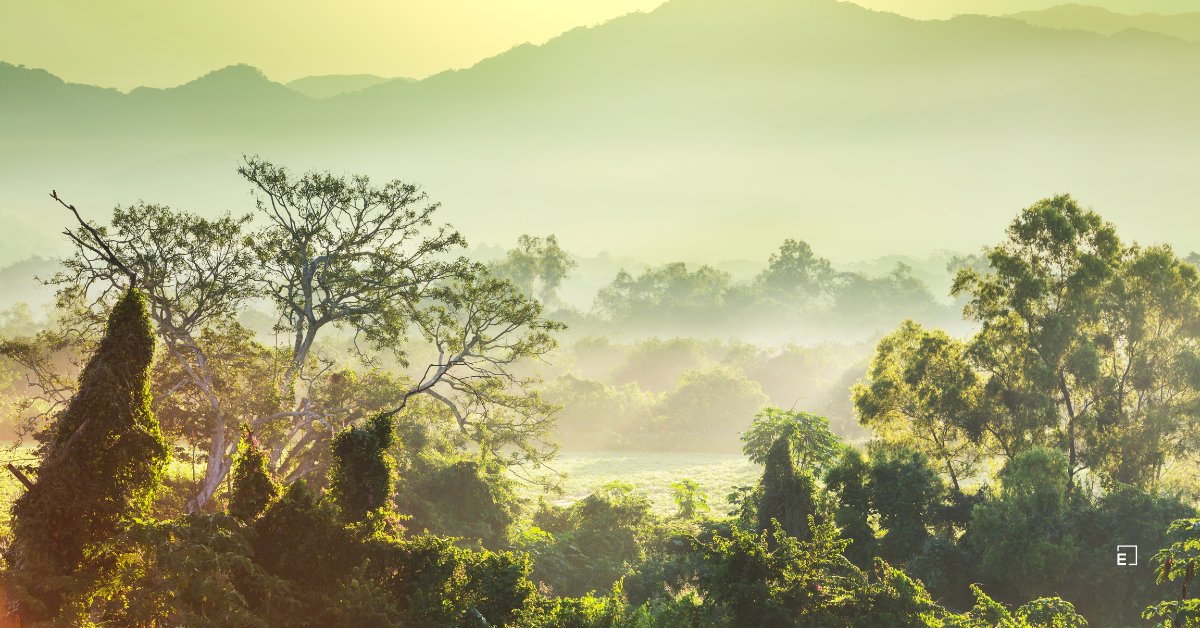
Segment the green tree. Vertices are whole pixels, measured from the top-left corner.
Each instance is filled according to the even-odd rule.
[[[229,498],[229,514],[244,522],[251,521],[265,510],[268,505],[279,495],[279,487],[269,471],[267,457],[250,428],[246,425],[232,471],[232,486]]]
[[[13,503],[13,537],[7,556],[11,579],[30,596],[22,611],[30,619],[55,617],[61,610],[73,575],[85,579],[96,574],[87,559],[93,547],[114,535],[121,525],[148,513],[170,452],[150,408],[149,375],[155,340],[142,294],[131,287],[112,309],[103,338],[82,372],[77,392],[53,425],[32,486]]]
[[[859,449],[845,446],[836,465],[832,466],[825,475],[825,486],[837,496],[835,516],[835,521],[842,534],[850,542],[845,555],[857,565],[864,568],[870,565],[877,552],[877,542],[874,528],[870,525],[870,516],[873,511],[873,506],[870,464]]]
[[[1001,474],[999,494],[975,507],[967,541],[980,558],[980,572],[1014,599],[1028,599],[1060,584],[1076,563],[1080,550],[1072,523],[1075,508],[1065,490],[1068,463],[1066,455],[1055,449],[1033,448],[1011,459]]]
[[[777,522],[783,532],[799,538],[809,538],[809,518],[815,516],[819,521],[823,518],[819,508],[818,486],[810,470],[797,468],[792,454],[791,441],[785,436],[780,436],[772,446],[764,462],[764,472],[759,484],[761,490],[757,512],[757,525],[759,530],[768,531],[774,529],[773,521]]]
[[[873,510],[878,513],[880,526],[885,532],[879,543],[881,556],[890,561],[905,562],[919,553],[930,535],[934,509],[941,503],[945,490],[941,479],[922,452],[904,448],[876,446],[871,453],[870,484]]]
[[[1087,400],[1081,397],[1080,384],[1096,378],[1095,346],[1087,330],[1096,319],[1104,291],[1120,264],[1121,245],[1114,228],[1097,214],[1083,209],[1070,196],[1063,195],[1041,201],[1023,211],[1008,229],[1008,241],[986,250],[991,270],[987,274],[964,268],[954,280],[953,294],[970,296],[964,313],[982,326],[971,345],[972,356],[988,377],[986,389],[996,411],[981,413],[982,424],[974,433],[988,432],[1009,457],[1034,444],[1058,441],[1067,455],[1066,475],[1068,488],[1084,465],[1081,455]]]
[[[382,413],[370,419],[360,426],[352,426],[341,432],[332,442],[333,462],[330,474],[330,493],[345,519],[352,522],[364,520],[370,512],[390,503],[394,471],[394,464],[389,451],[394,442],[394,427],[392,414]]]
[[[771,406],[762,409],[755,416],[748,430],[742,434],[743,452],[751,461],[760,464],[765,463],[773,444],[781,438],[787,439],[800,467],[815,474],[819,473],[835,460],[841,448],[838,437],[830,431],[828,419],[814,414]]]
[[[954,489],[960,491],[960,478],[968,477],[975,472],[982,454],[964,427],[973,421],[972,414],[978,410],[983,388],[967,357],[967,346],[940,331],[928,331],[910,319],[879,342],[868,372],[867,383],[854,385],[852,396],[861,422],[869,426],[888,443],[912,447],[936,462],[949,478]]]
[[[259,296],[261,269],[256,262],[248,227],[251,216],[224,215],[213,220],[160,205],[142,203],[113,209],[111,224],[94,229],[87,225],[67,232],[75,250],[49,282],[57,287],[57,308],[73,329],[92,329],[117,297],[112,287],[130,270],[147,301],[148,311],[165,355],[155,370],[156,405],[163,411],[164,426],[173,437],[183,436],[208,450],[201,490],[191,498],[188,509],[196,511],[206,502],[228,471],[236,440],[230,437],[238,424],[257,418],[241,412],[264,397],[259,394],[248,394],[248,389],[278,386],[263,374],[275,372],[274,365],[257,361],[262,356],[249,334],[235,321],[248,301]],[[240,367],[250,360],[260,362],[247,370]],[[278,395],[274,402],[265,412],[278,411]]]
[[[1009,457],[1036,443],[1060,447],[1067,454],[1067,491],[1083,469],[1092,469],[1109,481],[1150,487],[1160,478],[1166,462],[1179,454],[1181,444],[1195,437],[1197,426],[1193,419],[1200,380],[1200,280],[1194,267],[1178,259],[1168,247],[1122,246],[1113,226],[1064,195],[1041,201],[1025,210],[1009,228],[1007,241],[986,251],[991,271],[961,270],[955,281],[954,294],[969,296],[965,313],[982,327],[970,346],[972,359],[986,377],[984,405],[971,434],[988,434]]]
[[[1189,588],[1197,576],[1197,567],[1200,563],[1200,519],[1179,519],[1170,525],[1168,533],[1172,541],[1170,546],[1160,549],[1152,558],[1158,566],[1156,580],[1159,585],[1170,583],[1179,587],[1180,595],[1178,599],[1164,601],[1149,607],[1142,613],[1145,619],[1160,620],[1159,628],[1193,628],[1200,625],[1200,599],[1194,591],[1189,595]]]
[[[670,484],[672,498],[677,508],[676,516],[682,519],[692,519],[709,511],[708,496],[696,481],[689,479],[683,479]]]
[[[1172,461],[1191,456],[1200,433],[1200,423],[1195,418],[1200,407],[1200,270],[1178,258],[1167,246],[1143,247],[1135,245],[1125,249],[1120,267],[1106,288],[1101,300],[1101,317],[1090,342],[1093,347],[1078,360],[1086,364],[1094,360],[1095,377],[1078,378],[1087,389],[1085,398],[1095,400],[1083,415],[1091,421],[1083,436],[1086,448],[1081,457],[1087,465],[1111,482],[1154,489]]]

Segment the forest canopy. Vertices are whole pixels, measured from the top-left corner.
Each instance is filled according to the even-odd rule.
[[[1123,242],[1112,225],[1068,196],[1045,198],[1019,213],[1000,243],[955,264],[952,296],[963,308],[964,326],[940,330],[930,312],[947,309],[906,267],[880,277],[836,270],[801,241],[788,239],[757,276],[741,282],[710,266],[667,265],[619,275],[597,294],[594,312],[578,312],[557,296],[576,265],[554,236],[528,236],[491,264],[468,259],[460,233],[435,221],[439,207],[414,185],[320,172],[299,174],[251,157],[239,171],[256,195],[252,213],[211,218],[146,203],[114,210],[110,223],[94,226],[58,195],[77,221],[64,233],[76,248],[49,282],[58,289],[54,323],[0,343],[6,369],[33,384],[7,390],[30,463],[8,470],[19,486],[3,536],[3,584],[8,617],[20,625],[437,626],[1049,626],[1200,625],[1194,579],[1200,548],[1194,477],[1200,445],[1200,272],[1168,247]],[[603,481],[577,500],[556,499],[553,472],[559,443],[604,446],[653,451],[741,451],[756,478],[722,496],[686,476],[669,481],[671,512],[660,512],[642,489],[622,480]],[[783,326],[869,320],[897,326],[855,352],[846,344],[760,346],[733,339],[654,337],[655,327],[701,325],[726,316],[750,326],[766,310]],[[1148,553],[1138,567],[1114,569],[1111,550],[1129,543]],[[265,330],[243,317],[249,308],[272,312]],[[616,327],[631,335],[611,340],[601,334]],[[571,333],[559,318],[586,328]]]

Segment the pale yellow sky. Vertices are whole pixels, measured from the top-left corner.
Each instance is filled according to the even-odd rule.
[[[227,64],[246,63],[261,68],[271,79],[284,82],[307,75],[363,73],[420,78],[442,70],[467,66],[524,42],[539,43],[576,26],[597,24],[629,12],[653,10],[663,0],[191,0],[0,0],[0,61],[47,69],[66,80],[127,89],[141,85],[161,87],[179,84]]]

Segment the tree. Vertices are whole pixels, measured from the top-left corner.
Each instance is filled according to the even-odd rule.
[[[550,235],[544,238],[524,234],[519,236],[517,248],[510,250],[503,261],[493,266],[498,276],[509,279],[527,295],[535,296],[545,304],[553,304],[557,299],[556,292],[562,282],[578,264],[560,246],[555,235]]]
[[[769,531],[774,528],[773,521],[777,522],[783,532],[798,538],[807,539],[810,532],[809,518],[815,516],[819,522],[822,518],[819,506],[816,482],[810,470],[797,468],[792,455],[791,442],[787,437],[781,435],[772,446],[764,463],[764,471],[760,482],[761,494],[757,511],[758,530]]]
[[[229,499],[229,514],[244,522],[249,522],[263,512],[266,508],[279,494],[279,487],[271,475],[266,455],[250,428],[246,425],[232,471],[232,487]]]
[[[832,298],[838,275],[829,260],[816,256],[808,242],[786,239],[777,251],[770,255],[767,266],[754,280],[760,290],[775,302],[797,306],[803,312],[813,312],[825,310],[832,304]]]
[[[324,470],[330,440],[355,413],[353,409],[317,405],[324,387],[335,386],[334,358],[312,349],[324,330],[339,327],[353,331],[356,357],[369,364],[387,350],[405,365],[412,328],[440,353],[421,379],[400,391],[386,410],[398,411],[413,395],[426,394],[446,404],[462,428],[492,453],[504,450],[511,460],[541,462],[550,448],[545,438],[554,409],[531,390],[537,379],[514,374],[514,363],[543,355],[555,345],[552,334],[563,327],[543,319],[541,306],[505,281],[490,276],[484,267],[448,254],[465,243],[453,229],[431,225],[436,208],[417,187],[397,181],[374,187],[366,177],[342,177],[316,172],[295,178],[285,169],[253,157],[238,170],[258,190],[257,210],[268,224],[260,233],[245,233],[250,217],[209,219],[146,204],[115,211],[112,228],[67,230],[78,251],[54,281],[60,286],[60,303],[85,323],[111,306],[111,279],[128,273],[147,294],[152,318],[172,365],[162,369],[164,416],[180,418],[180,434],[207,449],[204,478],[187,505],[193,512],[207,503],[229,471],[237,445],[226,436],[237,424],[250,423],[270,452],[270,466],[283,477],[293,478]],[[250,298],[267,296],[278,314],[277,329],[291,338],[289,349],[277,353],[265,347],[235,321]],[[24,353],[31,368],[46,365],[45,354]]]
[[[870,525],[870,516],[873,510],[873,502],[870,464],[856,447],[844,447],[836,465],[829,469],[825,476],[825,486],[837,496],[835,516],[835,522],[843,535],[850,543],[845,553],[848,558],[861,567],[869,566],[877,553],[875,529]]]
[[[637,278],[622,269],[611,283],[600,290],[597,294],[593,308],[599,315],[624,327],[637,326],[649,330],[669,330],[677,334],[681,325],[694,324],[709,320],[718,315],[727,304],[727,294],[732,284],[732,277],[726,272],[704,265],[690,271],[682,261],[644,270]]]
[[[933,511],[941,502],[944,492],[942,480],[922,453],[910,449],[877,445],[871,450],[870,485],[872,509],[879,514],[879,525],[886,532],[879,541],[880,554],[887,560],[899,563],[906,562],[919,553],[929,537]]]
[[[708,496],[696,481],[689,479],[683,479],[670,484],[672,498],[678,510],[676,516],[683,520],[692,519],[709,511]]]
[[[669,447],[682,450],[717,451],[733,450],[738,441],[738,434],[744,430],[749,418],[766,400],[758,384],[727,368],[720,367],[706,371],[689,371],[684,374],[677,388],[665,396],[657,408],[663,420],[655,435]]]
[[[1142,247],[1135,245],[1125,249],[1120,267],[1106,288],[1101,300],[1101,315],[1089,349],[1076,358],[1095,374],[1078,378],[1088,397],[1096,400],[1085,414],[1094,426],[1083,433],[1086,449],[1080,456],[1089,467],[1102,473],[1110,482],[1154,489],[1172,461],[1193,456],[1200,439],[1200,278],[1200,270],[1177,258],[1168,246]]]
[[[149,375],[155,340],[143,295],[130,287],[112,309],[103,338],[81,374],[79,388],[52,427],[33,485],[13,503],[13,540],[6,557],[13,580],[29,594],[28,618],[46,619],[59,615],[72,576],[88,577],[96,567],[86,562],[89,549],[113,535],[121,524],[148,512],[170,453],[150,408]]]
[[[388,451],[394,441],[392,415],[382,412],[361,426],[352,426],[341,432],[332,442],[333,462],[330,476],[330,492],[342,515],[350,522],[361,521],[372,511],[385,506],[390,502],[393,482],[394,464]]]
[[[1070,521],[1074,509],[1072,499],[1064,492],[1068,480],[1066,455],[1057,449],[1033,448],[1018,455],[1009,461],[1000,476],[1001,486],[998,494],[976,506],[968,533],[968,543],[980,557],[981,571],[1014,599],[1027,599],[1054,586],[1072,569],[1080,550]]]
[[[255,246],[264,269],[264,288],[279,310],[279,326],[292,337],[291,355],[281,386],[309,377],[308,364],[318,332],[330,326],[346,326],[377,348],[391,351],[401,363],[408,364],[404,341],[413,325],[438,354],[419,380],[404,393],[394,413],[416,394],[427,394],[443,402],[453,413],[460,427],[492,454],[508,447],[511,461],[540,463],[546,454],[545,436],[553,409],[529,389],[537,380],[513,374],[513,363],[543,355],[556,346],[552,334],[563,326],[542,319],[542,305],[521,294],[511,283],[492,277],[482,265],[468,263],[465,258],[445,259],[448,253],[465,245],[463,238],[448,226],[432,227],[432,217],[438,207],[419,188],[396,180],[376,188],[367,177],[341,177],[314,171],[296,179],[285,169],[252,157],[238,170],[258,191],[257,207],[270,224]],[[272,458],[277,467],[289,452],[312,451],[311,445],[332,435],[310,403],[311,397],[299,401],[292,431]]]
[[[938,313],[941,309],[927,285],[913,274],[912,268],[902,263],[898,263],[888,275],[874,277],[852,272],[842,273],[839,277],[832,315],[839,325],[860,327],[883,324],[890,325],[895,323],[898,311],[921,317]]]
[[[960,478],[968,477],[975,472],[982,453],[972,440],[966,428],[974,422],[973,413],[978,412],[983,388],[967,357],[967,346],[940,331],[928,331],[910,319],[879,342],[869,369],[866,383],[854,385],[852,395],[861,423],[869,426],[888,443],[912,447],[938,463],[950,479],[954,490],[960,490]]]
[[[753,463],[764,464],[775,442],[781,438],[787,439],[800,467],[815,474],[820,473],[835,460],[841,447],[838,437],[829,430],[828,418],[809,413],[770,406],[759,411],[755,416],[748,430],[742,434],[743,452]]]
[[[1174,520],[1167,531],[1173,541],[1170,546],[1160,549],[1152,558],[1158,566],[1156,580],[1158,584],[1177,583],[1180,588],[1179,600],[1165,601],[1147,608],[1142,617],[1151,620],[1158,619],[1160,628],[1189,628],[1200,625],[1200,598],[1193,592],[1189,597],[1189,587],[1196,578],[1197,566],[1200,562],[1200,518]]]
[[[158,205],[141,204],[114,210],[111,227],[94,229],[81,221],[81,228],[65,232],[76,246],[73,254],[50,282],[58,287],[57,299],[60,311],[66,312],[73,326],[86,329],[110,308],[118,278],[130,271],[147,300],[149,314],[171,366],[166,368],[175,379],[161,387],[160,404],[177,392],[189,397],[190,414],[201,413],[205,419],[200,430],[208,450],[204,481],[199,492],[190,502],[190,510],[197,510],[205,503],[227,473],[233,447],[226,435],[237,423],[258,418],[239,414],[229,404],[238,404],[239,395],[221,395],[218,359],[210,345],[214,339],[240,342],[233,361],[243,360],[251,341],[234,320],[244,305],[258,294],[259,271],[250,243],[254,240],[245,231],[251,216],[234,217],[227,214],[214,221]]]
[[[1151,486],[1160,476],[1165,462],[1181,452],[1180,444],[1195,438],[1198,374],[1197,342],[1200,331],[1200,283],[1195,268],[1181,261],[1167,247],[1122,246],[1113,226],[1065,195],[1041,201],[1022,212],[1008,229],[1008,241],[987,250],[990,272],[964,269],[956,277],[953,294],[969,296],[965,314],[982,326],[970,345],[970,357],[985,378],[983,408],[969,433],[988,434],[1009,458],[1036,444],[1054,444],[1067,454],[1067,491],[1075,486],[1075,478],[1084,468],[1098,471],[1105,480]]]

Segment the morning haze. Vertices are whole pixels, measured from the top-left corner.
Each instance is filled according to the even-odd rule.
[[[889,254],[926,255],[936,250],[974,251],[1021,207],[1055,192],[1070,191],[1141,241],[1169,241],[1185,251],[1200,247],[1199,221],[1184,185],[1195,159],[1197,43],[1142,30],[1101,33],[1038,27],[1016,19],[974,16],[926,22],[830,0],[673,0],[660,7],[630,3],[622,10],[649,10],[565,33],[541,45],[519,45],[462,70],[436,72],[471,60],[428,53],[420,59],[389,48],[346,48],[298,35],[324,15],[314,8],[256,9],[233,22],[212,23],[220,9],[167,24],[155,10],[134,13],[131,3],[106,5],[113,37],[136,24],[142,40],[94,56],[63,52],[63,57],[129,68],[118,77],[62,67],[70,79],[129,87],[141,82],[179,87],[134,89],[127,94],[59,80],[48,56],[45,70],[0,66],[3,144],[0,202],[15,237],[0,255],[0,264],[59,251],[58,216],[47,204],[46,191],[58,188],[92,213],[141,199],[207,212],[246,209],[249,198],[232,173],[242,154],[263,154],[299,169],[319,167],[409,180],[424,185],[473,244],[511,242],[524,231],[553,232],[581,254],[611,253],[657,263],[678,259],[761,259],[786,236],[803,238],[831,260],[862,260]],[[380,3],[379,15],[433,35],[477,42],[470,30],[454,30],[450,8],[436,15]],[[96,14],[62,3],[20,8],[39,22],[56,19],[67,35]],[[538,35],[500,20],[490,50],[457,44],[455,54],[484,56]],[[173,32],[179,41],[163,49],[194,63],[145,63],[146,49]],[[287,42],[255,26],[276,14]],[[577,19],[607,18],[593,5],[579,5]],[[172,76],[137,74],[147,67],[171,67]],[[331,37],[350,25],[334,19],[324,33]],[[23,40],[5,34],[6,50],[17,50]],[[141,60],[107,57],[123,49]],[[278,81],[316,74],[289,87]],[[385,78],[432,74],[421,81]],[[365,5],[346,15],[371,15]],[[309,45],[324,58],[305,57]],[[411,45],[437,51],[423,39]]]

